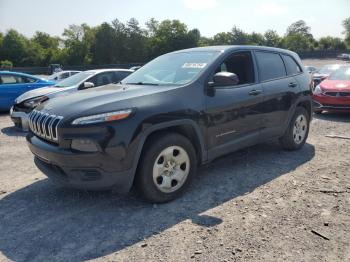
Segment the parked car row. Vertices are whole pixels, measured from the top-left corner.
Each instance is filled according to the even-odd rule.
[[[305,66],[305,68],[310,74],[312,81],[313,90],[314,112],[318,114],[324,111],[350,111],[350,64],[330,64],[328,65],[324,65],[322,68],[318,69],[312,66]]]
[[[28,116],[31,111],[41,103],[49,99],[59,96],[65,96],[78,91],[86,89],[119,82],[134,71],[125,69],[101,69],[97,70],[91,70],[78,73],[57,83],[52,86],[35,89],[27,92],[21,95],[15,100],[10,112],[11,118],[15,125],[16,126],[26,131],[28,130]]]
[[[0,111],[8,111],[14,103],[15,99],[20,95],[31,90],[47,86],[51,86],[55,84],[55,82],[40,78],[30,75],[22,73],[5,71],[0,71]]]
[[[350,65],[343,65],[338,67],[338,69],[333,72],[319,83],[315,88],[313,93],[314,109],[314,113],[321,113],[325,110],[330,111],[340,111],[350,110]]]

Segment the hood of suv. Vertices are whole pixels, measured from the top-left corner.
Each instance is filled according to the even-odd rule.
[[[56,92],[60,92],[65,90],[68,88],[60,88],[53,86],[48,86],[50,87],[46,87],[34,89],[23,94],[18,97],[15,101],[16,104],[22,103],[23,101],[37,97],[38,97],[51,94]]]
[[[91,115],[92,114],[96,114],[124,109],[134,107],[142,100],[140,99],[134,100],[140,97],[166,91],[177,87],[172,86],[168,86],[130,85],[110,84],[105,86],[79,91],[66,96],[60,96],[41,104],[37,108],[37,110],[64,117]]]

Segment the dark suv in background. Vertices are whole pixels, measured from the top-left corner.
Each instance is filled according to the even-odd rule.
[[[285,50],[273,48],[249,46],[219,46],[183,50],[160,56],[144,66],[118,84],[90,89],[64,97],[50,100],[38,106],[30,115],[30,132],[27,138],[28,144],[35,157],[36,166],[46,175],[61,184],[77,188],[91,190],[101,190],[114,188],[121,192],[127,192],[134,184],[146,199],[153,202],[165,202],[173,199],[183,192],[196,172],[196,165],[206,163],[224,154],[274,138],[279,138],[282,147],[288,150],[296,150],[302,147],[307,139],[312,109],[312,104],[309,75],[302,66],[299,58],[295,53]]]

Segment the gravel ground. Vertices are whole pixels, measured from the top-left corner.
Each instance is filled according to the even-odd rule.
[[[109,192],[99,193],[88,193],[56,187],[35,168],[32,155],[25,144],[25,134],[14,129],[7,114],[0,117],[0,261],[80,261],[85,260],[108,261],[350,261],[350,140],[324,137],[328,134],[350,136],[350,114],[324,114],[314,118],[308,142],[302,150],[295,152],[284,152],[275,140],[231,154],[201,168],[189,191],[180,199],[164,205],[150,205],[137,198],[134,192],[122,197]]]

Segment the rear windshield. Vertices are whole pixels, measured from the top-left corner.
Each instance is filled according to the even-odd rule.
[[[189,52],[172,53],[161,56],[153,60],[126,78],[121,82],[124,84],[155,85],[181,85],[189,83],[197,77],[201,71],[205,69],[220,53],[217,51],[187,51]]]
[[[341,67],[341,68],[337,70],[333,73],[330,75],[328,79],[331,80],[349,81],[350,81],[350,67]]]
[[[79,84],[79,83],[93,75],[95,74],[92,72],[82,72],[77,74],[76,74],[65,79],[56,84],[55,87],[68,87],[73,86]]]

